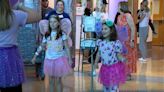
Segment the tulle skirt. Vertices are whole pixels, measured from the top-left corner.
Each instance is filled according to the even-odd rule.
[[[68,58],[63,56],[64,57],[62,57],[55,59],[45,59],[44,64],[44,73],[47,75],[55,77],[62,77],[72,73],[72,69],[70,65],[69,66]]]
[[[120,83],[125,83],[126,79],[126,78],[125,63],[121,62],[118,62],[118,63],[111,65],[102,65],[100,69],[98,81],[102,84],[107,87],[122,84]]]
[[[23,83],[25,79],[24,72],[24,67],[22,57],[21,57],[18,49],[17,46],[12,46],[14,47],[0,47],[0,88],[13,87],[19,85]]]

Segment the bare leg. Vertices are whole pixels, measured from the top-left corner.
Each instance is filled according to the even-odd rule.
[[[45,92],[49,92],[49,85],[50,87],[49,82],[49,76],[47,75],[45,75],[45,81],[44,79],[45,87]]]
[[[62,92],[63,90],[62,79],[63,78],[60,77],[56,78],[57,90],[56,92]]]
[[[56,92],[54,91],[55,83],[55,78],[53,77],[49,77],[49,82],[50,88],[50,92]]]
[[[63,88],[62,77],[60,77],[59,80],[61,87],[61,92],[63,92]]]

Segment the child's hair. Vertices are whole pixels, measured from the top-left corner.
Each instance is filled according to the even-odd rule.
[[[89,16],[91,15],[91,9],[86,7],[84,11],[84,15]]]
[[[59,17],[55,15],[51,15],[49,18],[50,21],[51,18],[55,18],[58,22],[59,23],[57,29],[56,28],[57,32],[56,40],[62,36],[62,32],[60,24],[60,18]],[[46,32],[45,36],[46,38],[49,37],[52,31],[51,26],[50,28],[50,23],[49,26],[49,30],[50,31]]]
[[[105,25],[109,27],[110,29],[110,35],[108,37],[110,42],[111,41],[116,41],[117,39],[117,33],[114,23],[108,20],[103,23],[103,25]]]

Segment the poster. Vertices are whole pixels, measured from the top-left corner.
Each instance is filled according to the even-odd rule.
[[[84,13],[84,11],[83,7],[76,7],[76,15],[79,16],[83,15]]]
[[[85,16],[83,20],[84,22],[83,21],[84,27],[84,31],[87,32],[95,32],[95,21],[96,23],[95,17],[91,16]]]

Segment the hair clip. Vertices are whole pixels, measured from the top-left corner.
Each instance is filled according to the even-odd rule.
[[[108,27],[109,27],[113,26],[113,22],[109,20],[105,20],[107,21],[105,22]]]

